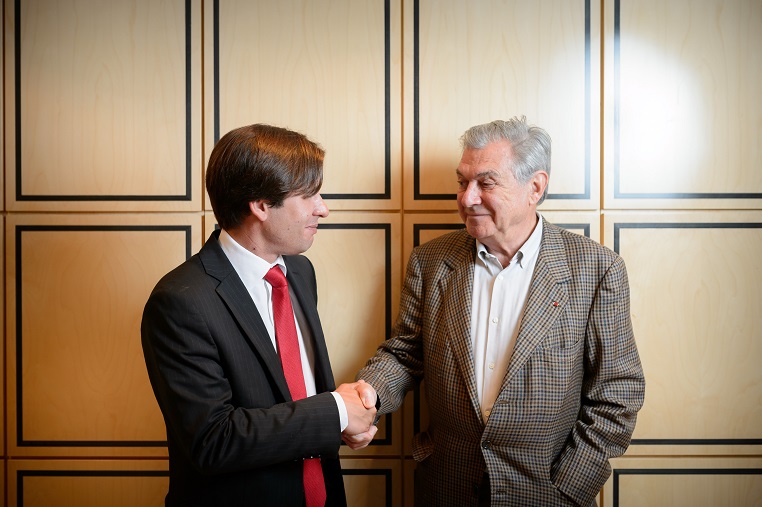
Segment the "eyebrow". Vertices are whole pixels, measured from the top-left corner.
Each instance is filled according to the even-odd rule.
[[[491,171],[484,171],[476,174],[474,179],[478,179],[486,177],[494,177],[498,178],[500,177],[500,173],[498,171],[494,171],[490,170]],[[464,176],[463,175],[457,168],[456,170],[456,175],[460,177]]]

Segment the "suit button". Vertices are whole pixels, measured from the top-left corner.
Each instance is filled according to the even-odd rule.
[[[482,442],[482,448],[485,450],[489,450],[491,446],[491,444],[489,441],[486,441]]]

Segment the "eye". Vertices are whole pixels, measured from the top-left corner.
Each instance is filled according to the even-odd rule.
[[[467,188],[468,184],[467,182],[461,179],[457,179],[458,187],[461,190],[463,190]]]

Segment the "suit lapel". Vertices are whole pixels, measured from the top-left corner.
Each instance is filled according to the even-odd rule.
[[[529,359],[540,343],[544,340],[553,324],[568,303],[569,297],[567,285],[570,276],[562,241],[557,227],[551,225],[543,219],[543,236],[533,278],[530,285],[526,307],[522,318],[516,343],[504,382],[504,388]]]
[[[480,415],[480,406],[475,377],[473,350],[471,339],[471,307],[474,278],[474,267],[475,241],[468,235],[466,248],[453,248],[452,252],[463,252],[463,254],[452,258],[445,258],[444,263],[449,270],[439,279],[439,286],[445,306],[444,314],[447,318],[448,331],[447,335],[455,358],[467,387],[474,411]]]
[[[271,375],[275,381],[283,399],[290,400],[291,396],[285,379],[280,361],[274,348],[271,339],[249,294],[240,278],[220,247],[218,239],[220,231],[214,231],[198,255],[203,264],[207,274],[219,280],[217,292],[230,311],[232,318],[236,320],[243,331],[246,338],[257,351]]]
[[[298,264],[291,262],[289,258],[284,256],[284,260],[287,267],[287,277],[289,284],[297,299],[311,331],[315,355],[315,376],[317,392],[331,391],[335,389],[335,383],[331,368],[325,339],[323,334],[316,303],[316,298],[309,294],[309,287],[315,288],[312,281],[315,277],[310,273],[305,273]]]

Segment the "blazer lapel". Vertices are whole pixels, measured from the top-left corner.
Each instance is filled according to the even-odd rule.
[[[290,400],[291,396],[283,372],[280,362],[269,335],[249,294],[240,278],[220,247],[218,240],[220,231],[214,231],[199,253],[200,258],[208,275],[220,280],[217,289],[218,295],[224,300],[234,319],[239,323],[247,339],[257,351],[264,362],[264,366],[270,371],[272,377],[275,381],[283,399]]]
[[[473,351],[471,340],[471,306],[474,277],[474,269],[475,241],[468,235],[466,248],[453,248],[453,252],[463,252],[463,254],[444,260],[444,264],[449,270],[439,279],[439,286],[445,306],[444,314],[447,318],[447,334],[455,358],[467,387],[473,408],[481,421],[479,397],[476,384]]]
[[[504,387],[526,363],[540,343],[544,340],[553,324],[568,303],[569,297],[567,285],[570,275],[562,242],[559,235],[559,229],[551,225],[543,219],[543,236],[533,278],[529,289],[528,298],[513,354],[504,381]]]
[[[290,262],[288,257],[284,256],[284,260],[287,266],[287,277],[289,284],[297,299],[312,333],[315,355],[315,376],[317,392],[331,391],[335,389],[335,381],[332,372],[325,338],[323,334],[316,303],[316,299],[309,294],[309,287],[315,288],[312,281],[313,277],[311,273],[304,273],[296,263]]]

